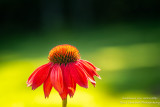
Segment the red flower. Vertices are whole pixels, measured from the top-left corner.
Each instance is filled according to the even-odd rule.
[[[45,97],[49,97],[52,87],[54,87],[59,93],[63,101],[67,96],[69,94],[72,98],[74,94],[76,89],[76,84],[80,85],[81,87],[88,88],[88,80],[95,86],[96,83],[94,77],[92,76],[98,76],[96,77],[100,78],[96,71],[101,69],[96,68],[94,65],[89,62],[85,60],[80,59],[79,51],[73,46],[65,44],[66,45],[60,45],[53,48],[50,52],[48,58],[49,59],[49,63],[43,65],[37,68],[30,76],[27,81],[28,86],[32,86],[32,88],[33,90],[40,86],[42,83],[43,85],[43,86]]]

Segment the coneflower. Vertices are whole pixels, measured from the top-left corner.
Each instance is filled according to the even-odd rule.
[[[33,90],[43,84],[43,88],[45,96],[45,99],[47,96],[48,98],[52,88],[53,86],[58,92],[62,99],[63,103],[63,107],[66,107],[67,101],[67,95],[69,94],[70,97],[73,97],[74,94],[76,89],[76,84],[77,84],[82,87],[87,88],[88,88],[88,80],[95,86],[96,83],[94,77],[92,76],[98,76],[96,77],[100,78],[96,71],[100,70],[100,69],[96,67],[88,61],[80,59],[79,51],[73,46],[66,44],[62,45],[59,45],[53,48],[49,53],[48,60],[49,58],[49,63],[43,65],[37,68],[30,76],[27,81],[27,86],[32,86],[32,88]]]

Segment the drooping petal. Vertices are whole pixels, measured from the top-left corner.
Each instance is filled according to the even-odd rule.
[[[68,94],[69,92],[70,97],[73,97],[76,90],[76,83],[72,78],[72,86],[70,87],[68,87]]]
[[[95,88],[96,84],[94,77],[92,76],[96,75],[90,71],[91,70],[87,71],[85,70],[88,77],[88,78]],[[89,65],[93,67],[92,69],[91,67],[92,71],[94,69],[95,73],[98,68],[94,66],[94,65],[89,62],[84,60],[85,62],[89,64]],[[84,65],[82,63],[84,62],[80,62],[80,61],[79,59],[79,64],[81,65],[82,69]],[[85,68],[85,67],[84,66],[84,68]],[[99,77],[100,79],[100,76]]]
[[[51,79],[52,86],[60,93],[64,92],[63,91],[63,77],[61,68],[59,64],[54,64],[52,68],[50,77]]]
[[[50,76],[48,76],[43,85],[44,95],[45,93],[45,98],[48,98],[52,88],[52,82],[51,84]]]
[[[67,87],[67,91],[69,94],[71,98],[73,95],[74,95],[76,87],[76,84],[71,76],[70,71],[69,65],[67,64],[65,68],[65,64],[61,64],[61,67],[63,72],[63,76],[65,87]]]
[[[28,84],[31,84],[33,90],[40,86],[47,78],[50,71],[50,69],[52,65],[51,61],[50,63],[48,63],[44,65],[43,65],[37,69],[36,68],[37,72],[36,70],[33,75],[28,82]]]
[[[76,83],[85,88],[88,88],[88,82],[87,77],[85,73],[81,71],[77,64],[77,60],[76,62],[73,62],[69,63],[69,65],[71,76]]]
[[[87,71],[82,67],[81,63],[78,62],[77,64],[78,64],[79,69],[87,75],[88,80],[90,80],[90,81],[95,87],[95,82],[96,83],[94,78],[91,74],[90,76]],[[93,83],[94,83],[94,84],[93,84]]]
[[[83,67],[87,72],[88,74],[92,76],[97,76],[100,80],[101,78],[96,71],[96,69],[95,69],[84,60],[79,60],[79,61]]]
[[[27,81],[27,86],[31,86],[33,81],[33,79],[35,75],[39,70],[47,65],[48,64],[45,64],[41,66],[36,69],[30,76]]]
[[[63,92],[61,93],[59,93],[62,99],[63,100],[67,98],[68,91],[67,90],[66,82],[64,78],[64,74],[65,64],[63,64],[65,63],[61,64],[61,68],[63,77]]]
[[[67,91],[67,87],[64,87],[63,90],[63,92],[58,94],[61,96],[62,100],[66,99],[67,97],[68,92]]]
[[[91,62],[84,60],[86,62],[91,66],[95,69],[93,70],[100,71],[101,69],[94,66]]]

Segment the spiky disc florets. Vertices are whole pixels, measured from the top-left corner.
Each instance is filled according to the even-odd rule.
[[[52,62],[54,63],[58,63],[62,64],[63,63],[67,64],[69,62],[73,62],[79,60],[77,59],[81,59],[80,58],[79,52],[76,47],[66,44],[62,45],[59,45],[53,48],[49,53],[48,59]]]

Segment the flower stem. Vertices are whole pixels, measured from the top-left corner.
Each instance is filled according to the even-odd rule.
[[[66,99],[62,100],[62,107],[67,107],[67,97]]]

